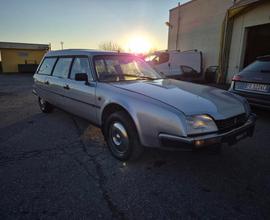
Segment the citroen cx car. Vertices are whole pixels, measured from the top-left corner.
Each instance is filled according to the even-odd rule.
[[[63,50],[47,52],[34,76],[34,84],[33,93],[37,95],[41,111],[47,113],[52,111],[55,106],[66,111],[84,118],[101,128],[112,155],[123,161],[137,158],[145,147],[154,147],[168,149],[193,149],[225,143],[233,144],[245,137],[252,136],[255,123],[255,115],[251,112],[249,104],[244,98],[226,91],[206,86],[164,78],[141,59],[131,54],[88,50]]]
[[[252,106],[253,105],[270,109],[270,55],[268,56],[258,57],[256,61],[252,63],[241,71],[239,74],[234,75],[233,79],[231,84],[230,91],[234,93],[242,96],[246,98]]]

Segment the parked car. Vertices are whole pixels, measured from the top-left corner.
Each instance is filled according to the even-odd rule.
[[[86,50],[63,50],[47,52],[34,77],[34,85],[33,92],[38,96],[38,100],[41,110],[46,113],[51,112],[54,107],[58,107],[66,111],[84,118],[101,128],[111,153],[120,160],[125,160],[137,158],[145,147],[171,148],[178,149],[192,149],[214,144],[227,143],[232,144],[245,137],[252,136],[255,123],[255,115],[251,113],[249,105],[244,98],[226,91],[206,86],[170,79],[165,79],[145,62],[139,58],[130,54],[123,53]]]
[[[252,63],[245,68],[238,74],[234,75],[229,91],[233,92],[244,97],[248,100],[250,104],[263,107],[270,108],[270,55],[268,56],[258,57],[256,61]]]
[[[150,65],[157,71],[163,74],[168,78],[194,82],[203,82],[202,56],[202,52],[195,50],[183,51],[173,50],[165,51],[157,51],[150,54],[145,57],[145,61]]]

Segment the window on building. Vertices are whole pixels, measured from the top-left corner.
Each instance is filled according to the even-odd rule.
[[[55,68],[53,72],[53,76],[59,77],[62,78],[67,78],[69,73],[70,66],[72,61],[72,58],[59,58],[59,59],[56,64]]]
[[[94,80],[93,79],[90,68],[88,58],[84,57],[86,58],[75,58],[74,62],[73,63],[72,69],[71,70],[70,79],[75,79],[75,75],[78,73],[86,73],[88,75],[88,79],[90,80]]]
[[[38,71],[38,74],[41,74],[50,75],[54,65],[56,61],[56,58],[45,58],[43,62]]]

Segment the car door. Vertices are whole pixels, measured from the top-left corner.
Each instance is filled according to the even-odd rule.
[[[97,121],[97,110],[95,92],[96,94],[96,82],[93,81],[93,76],[91,71],[88,57],[80,56],[82,57],[75,57],[72,65],[69,77],[67,80],[65,85],[68,89],[65,90],[65,96],[67,99],[68,111],[79,116],[87,119],[94,123],[98,122]],[[87,74],[88,77],[88,81],[75,81],[75,75],[79,73],[82,74]]]
[[[71,57],[59,57],[53,71],[52,76],[50,76],[48,81],[49,85],[49,89],[52,96],[53,101],[52,103],[61,108],[65,110],[67,110],[68,106],[68,102],[65,98],[66,91],[69,87],[66,87],[67,77],[68,79],[69,72],[73,58]]]

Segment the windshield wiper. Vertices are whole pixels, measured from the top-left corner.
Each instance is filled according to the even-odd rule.
[[[136,77],[138,79],[144,79],[155,80],[156,78],[149,77],[147,76],[143,76],[132,74],[112,74],[115,76],[121,76],[132,77]]]

